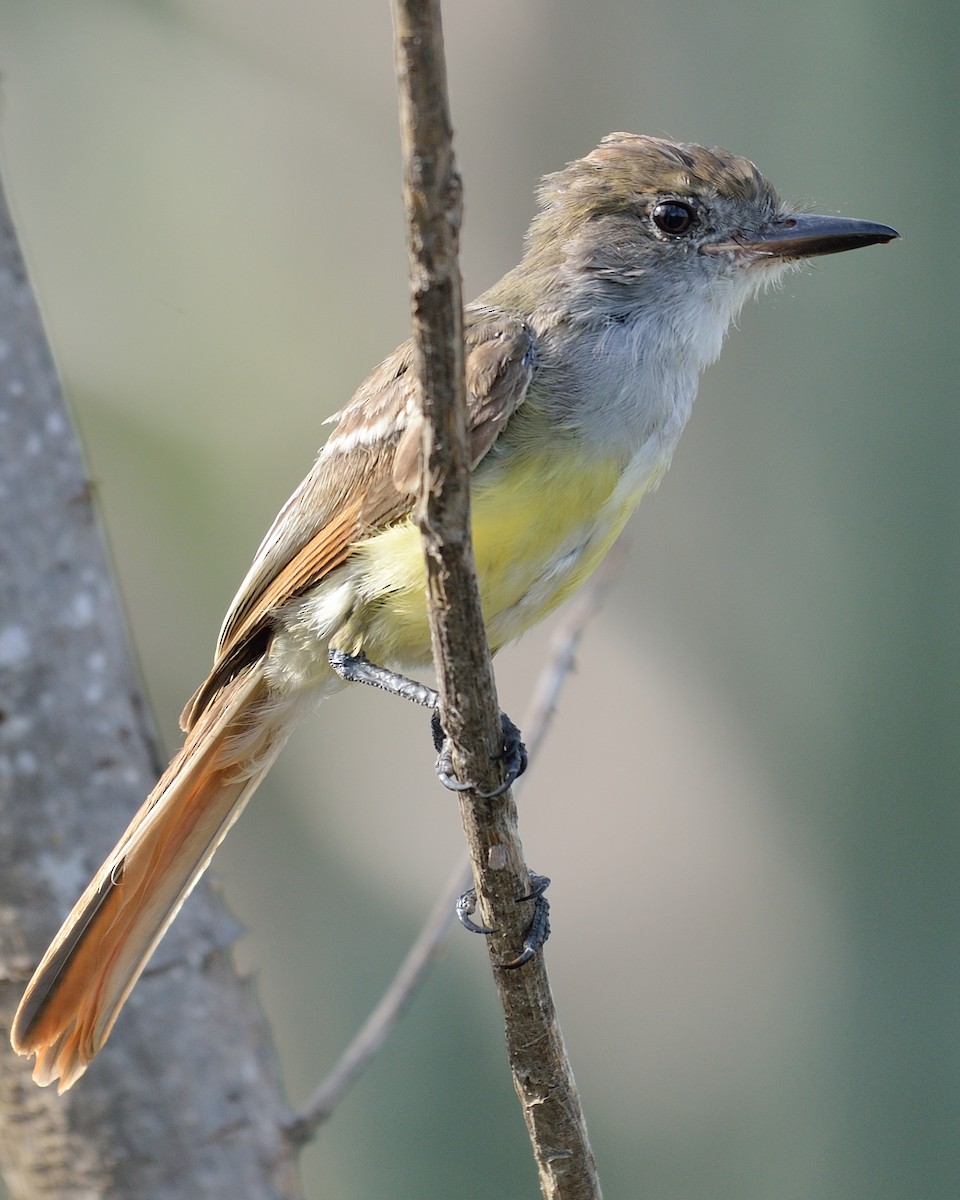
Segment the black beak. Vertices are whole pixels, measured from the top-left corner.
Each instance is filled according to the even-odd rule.
[[[702,246],[703,252],[710,253],[734,252],[751,254],[763,258],[790,260],[831,254],[880,243],[886,243],[899,237],[898,231],[885,225],[849,218],[808,214],[794,214],[774,219],[766,229],[750,240],[738,240]]]

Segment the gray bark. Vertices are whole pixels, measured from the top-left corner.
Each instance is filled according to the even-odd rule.
[[[62,396],[5,202],[0,193],[0,1033],[0,1160],[12,1200],[37,1197],[94,1198],[296,1197],[299,1193],[292,1148],[283,1131],[289,1118],[265,1024],[249,983],[236,976],[229,949],[239,927],[203,884],[191,897],[125,1009],[108,1044],[78,1085],[63,1097],[32,1084],[29,1065],[8,1049],[9,1028],[20,994],[51,936],[156,779],[160,764],[153,729],[143,702],[81,455]]]

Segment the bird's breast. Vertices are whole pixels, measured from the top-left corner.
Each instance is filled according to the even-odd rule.
[[[496,651],[531,627],[569,596],[598,565],[644,492],[657,483],[663,468],[653,470],[616,458],[581,453],[557,438],[553,445],[543,444],[500,457],[476,472],[472,497],[472,536],[483,609],[491,648]],[[365,652],[376,661],[411,663],[429,658],[429,635],[425,611],[425,575],[419,532],[411,521],[403,521],[359,544],[349,570],[357,598],[353,616]]]

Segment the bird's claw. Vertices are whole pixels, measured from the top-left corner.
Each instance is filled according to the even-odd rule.
[[[457,792],[476,791],[480,799],[494,799],[505,793],[524,772],[528,764],[527,752],[519,729],[506,714],[501,712],[501,725],[503,737],[503,746],[500,756],[506,763],[506,779],[502,785],[490,792],[479,792],[473,782],[462,782],[457,779],[453,771],[451,743],[443,732],[438,713],[433,714],[432,725],[434,745],[438,753],[436,771],[441,783],[449,790]]]
[[[476,888],[470,888],[458,898],[455,909],[457,918],[463,927],[469,931],[474,933],[486,935],[492,934],[495,930],[478,924],[472,920],[472,915],[476,910],[478,902]]]
[[[513,960],[501,965],[504,970],[516,969],[524,965],[539,954],[550,935],[549,902],[544,894],[551,881],[550,878],[530,871],[531,891],[527,896],[520,897],[517,902],[533,899],[534,903],[533,917],[525,935],[520,954]]]
[[[530,876],[531,891],[526,895],[517,898],[517,904],[531,899],[535,902],[533,916],[524,938],[521,951],[515,959],[501,965],[502,969],[517,969],[533,959],[542,949],[550,934],[549,903],[544,893],[551,882],[549,878],[531,871]],[[456,906],[456,915],[461,924],[471,932],[488,935],[496,930],[479,925],[472,920],[478,902],[475,888],[470,888],[459,897]]]

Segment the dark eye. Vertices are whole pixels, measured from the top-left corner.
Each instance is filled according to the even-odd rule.
[[[654,223],[663,233],[674,236],[681,235],[689,231],[696,221],[696,212],[692,205],[674,200],[660,202],[653,207],[651,214]]]

